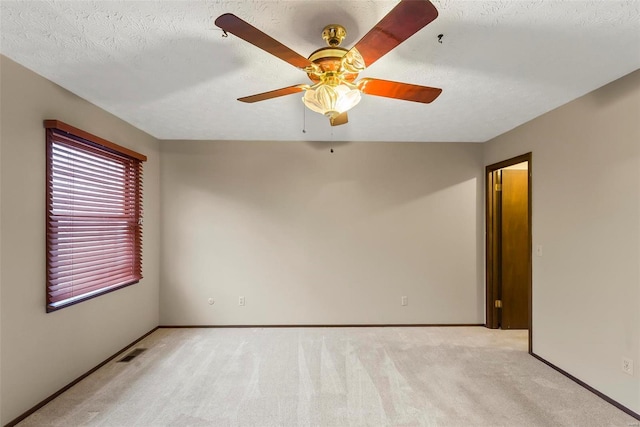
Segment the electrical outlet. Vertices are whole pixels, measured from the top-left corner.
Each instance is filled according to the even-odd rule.
[[[632,359],[623,357],[622,359],[622,363],[621,368],[623,372],[629,375],[633,376],[633,361]]]
[[[240,296],[239,299],[239,306],[245,306],[245,298],[244,296]]]
[[[402,296],[401,299],[401,305],[403,306],[407,306],[408,304],[408,297],[406,296]]]
[[[208,298],[208,303],[209,305],[213,305],[215,301],[214,300],[213,298]]]

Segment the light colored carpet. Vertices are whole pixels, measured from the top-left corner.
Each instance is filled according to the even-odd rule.
[[[128,364],[112,361],[22,422],[20,426],[294,426],[414,426],[637,426],[637,421],[527,354],[527,331],[504,331],[473,327],[389,327],[385,328],[274,328],[228,329],[159,329],[135,346],[148,349]]]

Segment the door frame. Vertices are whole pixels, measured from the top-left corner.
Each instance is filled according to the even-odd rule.
[[[532,268],[532,153],[530,152],[503,161],[486,166],[485,179],[486,208],[485,217],[485,258],[486,264],[485,268],[486,278],[486,320],[485,327],[493,329],[498,328],[498,310],[495,305],[499,290],[498,278],[494,272],[498,270],[499,259],[496,255],[494,242],[495,238],[495,206],[495,195],[493,179],[493,172],[523,162],[528,162],[528,250],[528,321],[529,325],[528,336],[528,352],[532,353]]]

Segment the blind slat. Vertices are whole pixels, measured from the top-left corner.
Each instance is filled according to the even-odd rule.
[[[58,256],[57,260],[49,264],[49,270],[52,271],[57,268],[62,268],[67,266],[80,265],[90,262],[102,260],[105,256],[117,258],[122,256],[131,257],[135,253],[132,251],[122,251],[118,248],[110,251],[103,251],[87,255],[87,253],[83,253],[82,255],[71,254]]]
[[[70,158],[54,150],[54,157],[53,170],[54,174],[66,174],[71,177],[75,177],[83,175],[87,177],[97,178],[99,181],[108,178],[116,180],[120,183],[124,183],[129,168],[113,168],[108,164],[92,163],[86,162],[79,158]]]
[[[91,188],[101,189],[105,189],[113,191],[119,190],[121,187],[122,181],[116,182],[108,176],[91,174],[86,172],[77,171],[73,173],[66,169],[60,166],[56,166],[52,172],[54,177],[63,182],[68,186],[76,185],[80,183],[91,183]]]
[[[81,187],[76,189],[66,189],[63,191],[60,190],[52,192],[53,201],[60,200],[84,200],[94,202],[100,202],[104,204],[122,204],[126,205],[128,204],[135,205],[135,198],[123,193],[119,194],[115,194],[112,192],[100,192],[102,193],[82,191]]]
[[[118,224],[127,225],[133,225],[137,224],[132,217],[128,215],[98,216],[99,215],[93,216],[84,215],[75,218],[71,217],[67,217],[63,222],[58,219],[52,220],[52,228],[56,227],[60,228],[71,227],[77,227],[78,230],[89,230],[93,228],[99,228],[107,226],[112,221]],[[55,215],[56,217],[60,217],[62,215]],[[48,213],[53,216],[51,212]]]
[[[135,200],[135,196],[128,193],[121,188],[113,190],[106,190],[104,189],[97,193],[90,188],[88,189],[84,189],[77,185],[61,183],[55,187],[53,194],[55,195],[57,191],[61,194],[73,193],[79,196],[92,196],[101,195],[107,199],[119,199],[128,196],[130,199]]]
[[[78,233],[70,236],[68,233],[58,233],[52,232],[48,233],[50,242],[55,242],[61,245],[83,244],[89,242],[97,242],[100,244],[105,243],[108,241],[117,241],[122,240],[131,242],[133,239],[130,234],[129,230],[114,230],[112,231],[97,233]]]
[[[64,212],[75,211],[80,213],[93,214],[91,213],[100,214],[104,214],[105,217],[107,214],[116,215],[122,215],[122,210],[105,208],[97,205],[85,203],[83,204],[77,204],[69,203],[65,204],[59,203],[53,206],[53,210],[54,216],[58,212]]]
[[[73,292],[75,297],[86,288],[95,287],[96,285],[109,286],[119,283],[126,280],[131,280],[132,276],[130,271],[121,270],[91,277],[84,280],[61,282],[49,288],[49,291],[58,295],[62,295],[66,292],[70,293]]]
[[[131,278],[126,275],[120,275],[90,283],[86,283],[84,286],[71,289],[67,289],[53,290],[48,292],[48,296],[50,299],[51,303],[58,303],[73,298],[79,298],[91,292],[98,290],[107,290],[112,287],[117,286],[122,286],[128,283],[130,284],[137,283],[140,279]]]
[[[123,259],[111,258],[109,264],[98,262],[94,262],[82,265],[73,265],[72,268],[60,269],[50,269],[48,270],[51,287],[55,287],[57,284],[65,282],[80,282],[87,278],[91,278],[103,274],[111,273],[115,271],[124,271],[131,272],[131,257],[127,257]]]
[[[51,243],[48,247],[48,252],[50,252],[51,256],[56,256],[62,254],[68,254],[94,251],[98,252],[102,249],[111,249],[116,248],[124,249],[118,240],[104,241],[97,240],[92,242],[66,242],[55,242],[56,244]],[[134,248],[134,239],[127,239],[126,241]]]

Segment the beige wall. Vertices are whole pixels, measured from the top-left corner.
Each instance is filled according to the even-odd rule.
[[[486,165],[532,151],[533,193],[533,246],[543,245],[543,256],[533,258],[533,346],[534,352],[636,412],[640,411],[640,70],[629,75],[484,144]],[[622,356],[635,360],[635,374],[632,378],[621,371]]]
[[[290,324],[483,323],[482,206],[482,145],[476,144],[377,143],[338,143],[332,155],[329,144],[266,142],[162,141],[162,211],[161,324],[195,325],[210,324]],[[246,307],[238,306],[239,295],[246,297]],[[408,307],[400,306],[402,295],[408,296]],[[209,296],[216,300],[213,306],[206,304]]]
[[[0,55],[1,81],[1,158],[0,177],[2,200],[0,220],[2,256],[0,270],[2,287],[1,312],[1,385],[2,413],[1,424],[5,424],[154,327],[158,324],[159,192],[159,163],[158,144],[155,139]],[[58,119],[89,132],[146,154],[149,159],[144,166],[145,179],[144,208],[144,279],[138,284],[50,314],[45,313],[45,136],[42,119]]]

